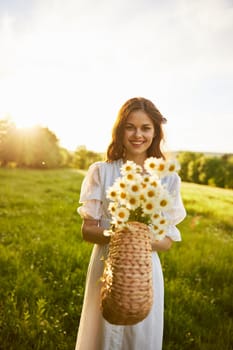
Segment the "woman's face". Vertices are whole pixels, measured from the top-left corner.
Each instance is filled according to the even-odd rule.
[[[140,155],[146,158],[147,156],[147,151],[153,141],[155,135],[155,131],[154,126],[152,120],[148,116],[143,110],[138,110],[131,112],[127,119],[124,127],[124,131],[123,144],[125,148],[126,152],[126,158],[131,159],[135,157]]]

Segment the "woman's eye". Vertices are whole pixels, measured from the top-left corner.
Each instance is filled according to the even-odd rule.
[[[142,126],[140,129],[141,131],[146,132],[151,130],[152,128],[149,126]],[[125,128],[125,130],[132,131],[132,130],[136,130],[136,128],[132,125],[126,125]]]
[[[133,130],[135,128],[131,125],[126,125],[125,128],[127,130]]]

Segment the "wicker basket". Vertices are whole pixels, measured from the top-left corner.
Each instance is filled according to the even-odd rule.
[[[109,323],[119,325],[133,325],[143,320],[149,314],[153,300],[152,277],[151,238],[147,225],[137,222],[130,222],[127,229],[117,230],[111,238],[109,249],[108,257],[106,261],[102,278],[103,284],[101,290],[101,309],[103,316]]]

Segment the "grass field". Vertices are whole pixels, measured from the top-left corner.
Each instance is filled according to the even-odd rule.
[[[0,350],[74,350],[83,297],[85,277],[92,246],[82,240],[80,233],[80,220],[77,210],[80,187],[84,175],[74,170],[52,170],[44,171],[13,169],[0,169]],[[191,184],[182,183],[182,194],[188,215],[184,222],[179,225],[184,240],[180,243],[174,244],[170,251],[160,254],[165,280],[165,313],[164,350],[232,350],[233,334],[232,288],[233,284],[232,268],[233,228],[233,191]]]

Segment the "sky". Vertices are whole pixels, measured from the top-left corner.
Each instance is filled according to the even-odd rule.
[[[82,0],[0,0],[0,119],[9,117],[19,126],[31,126],[35,124],[47,127],[55,133],[63,147],[73,150],[82,145],[93,151],[104,152],[110,142],[113,123],[122,104],[131,97],[142,96],[151,100],[168,120],[165,128],[166,148],[171,151],[185,151],[233,153],[233,0]]]

